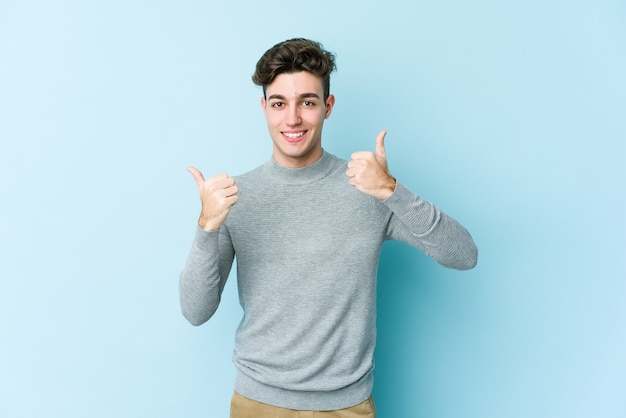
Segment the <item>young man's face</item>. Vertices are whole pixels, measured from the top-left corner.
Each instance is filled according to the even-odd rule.
[[[292,168],[304,167],[313,163],[321,157],[322,151],[321,139],[324,120],[330,116],[335,99],[331,94],[324,103],[322,79],[308,72],[304,71],[295,73],[283,73],[277,76],[270,85],[266,86],[266,96],[260,100],[264,110],[269,130],[273,143],[273,157],[278,164]]]

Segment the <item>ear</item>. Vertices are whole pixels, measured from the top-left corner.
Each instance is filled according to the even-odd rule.
[[[261,106],[264,111],[266,107],[266,100],[265,96],[263,96],[260,101]]]
[[[326,100],[326,104],[325,119],[329,118],[335,103],[335,99],[334,95],[330,94]]]

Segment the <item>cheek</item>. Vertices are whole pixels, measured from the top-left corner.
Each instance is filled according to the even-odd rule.
[[[325,112],[320,112],[313,115],[311,115],[310,119],[309,119],[311,123],[312,124],[320,126],[322,125],[327,116]]]
[[[275,126],[279,124],[281,119],[280,119],[279,115],[276,114],[272,112],[267,112],[266,115],[266,120],[268,125],[271,126]]]

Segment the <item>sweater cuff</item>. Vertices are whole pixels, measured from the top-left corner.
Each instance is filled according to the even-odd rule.
[[[421,198],[415,194],[410,190],[402,183],[396,179],[396,186],[394,191],[388,198],[383,201],[393,212],[399,216],[403,216],[411,210],[411,206],[415,200],[421,200]]]
[[[193,242],[193,246],[199,250],[204,251],[212,251],[217,249],[218,242],[219,230],[207,232],[198,225],[195,234]]]
[[[414,234],[419,235],[423,235],[429,233],[438,220],[440,216],[438,208],[428,201],[415,194],[404,185],[397,180],[395,192],[387,199],[382,202],[409,227]]]

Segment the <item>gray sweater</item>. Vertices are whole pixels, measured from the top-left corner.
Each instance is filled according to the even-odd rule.
[[[414,194],[399,182],[393,194],[384,201],[367,196],[349,184],[345,172],[347,163],[324,151],[322,158],[312,165],[301,169],[284,168],[272,160],[256,169],[235,178],[239,189],[238,200],[220,231],[206,232],[198,227],[179,285],[181,306],[184,315],[193,325],[200,325],[209,319],[217,309],[222,291],[236,255],[239,298],[244,314],[237,330],[233,360],[238,372],[234,390],[247,397],[265,403],[286,408],[305,410],[336,410],[359,404],[371,394],[373,384],[372,373],[376,331],[376,278],[380,250],[384,240],[399,240],[421,250],[443,266],[461,270],[472,268],[477,262],[477,250],[469,233],[455,220],[427,201]]]

